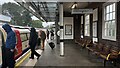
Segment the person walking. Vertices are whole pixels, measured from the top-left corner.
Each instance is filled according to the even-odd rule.
[[[15,64],[14,55],[16,54],[14,54],[16,43],[16,39],[15,32],[12,30],[10,25],[6,23],[7,24],[5,24],[1,27],[6,31],[7,35],[5,46],[4,51],[5,49],[4,53],[5,57],[4,55],[4,61],[2,65],[2,68],[8,68],[6,67],[10,68],[14,68]]]
[[[38,56],[37,57],[38,60],[40,56],[42,56],[35,51],[35,47],[37,44],[37,36],[38,38],[35,28],[31,28],[30,33],[29,43],[31,51],[31,57],[28,58],[33,59],[34,59],[34,55]]]
[[[47,39],[49,39],[49,30],[47,28]]]
[[[44,50],[45,43],[46,35],[44,31],[40,30],[38,34],[40,36],[41,40],[41,49]]]
[[[54,38],[54,31],[52,30],[50,31],[51,35],[51,40],[55,39]]]

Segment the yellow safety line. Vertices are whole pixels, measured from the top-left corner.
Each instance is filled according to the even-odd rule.
[[[28,59],[29,54],[30,56],[30,51],[26,56],[21,59],[20,62],[19,62],[14,66],[16,67],[20,65],[27,57]]]

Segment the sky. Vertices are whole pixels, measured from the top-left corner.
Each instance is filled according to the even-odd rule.
[[[54,22],[41,22],[44,24],[41,24],[45,27],[49,25],[54,24]],[[36,17],[34,16],[30,17],[33,19],[31,20],[40,20]]]
[[[41,24],[45,27],[49,25],[56,23],[54,22],[41,22],[44,24]]]

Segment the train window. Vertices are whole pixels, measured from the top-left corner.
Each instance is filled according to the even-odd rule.
[[[27,37],[26,33],[22,33],[24,34],[20,34],[21,40],[23,42],[28,40]]]

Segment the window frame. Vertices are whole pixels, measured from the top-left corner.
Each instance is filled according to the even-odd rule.
[[[117,16],[117,3],[115,3],[115,19],[112,18],[111,20],[109,19],[106,21],[105,17],[106,18],[106,15],[114,12],[114,11],[110,12],[110,10],[109,10],[109,13],[106,13],[107,10],[106,9],[106,7],[111,5],[114,4],[114,2],[111,3],[105,3],[105,4],[103,4],[103,11],[102,12],[104,13],[102,14],[102,39],[112,40],[112,41],[116,41],[116,29],[117,29],[116,21],[117,22],[117,17],[116,16]],[[115,21],[114,25],[115,24],[114,28],[115,27],[115,29],[114,29],[114,36],[110,36],[108,35],[109,33],[106,34],[105,29],[108,32],[108,29],[111,29],[111,28],[108,28],[108,29],[107,28],[105,28],[105,24],[108,21],[108,24],[110,22],[112,23],[112,21]],[[111,33],[113,33],[112,31]],[[110,17],[110,16],[109,16]],[[112,17],[113,17],[113,16]],[[105,34],[106,34],[106,35]]]

